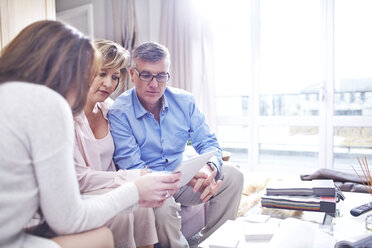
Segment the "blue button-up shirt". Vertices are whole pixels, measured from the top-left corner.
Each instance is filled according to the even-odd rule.
[[[159,114],[160,125],[153,115],[144,108],[138,99],[135,88],[130,89],[117,98],[109,110],[108,117],[115,146],[114,161],[121,169],[135,169],[148,167],[155,171],[171,171],[182,161],[184,149],[189,139],[196,151],[200,154],[217,149],[218,151],[215,156],[214,161],[218,168],[222,163],[222,151],[217,141],[216,137],[205,122],[205,117],[196,106],[194,97],[189,92],[179,89],[167,87],[164,93],[163,107]]]

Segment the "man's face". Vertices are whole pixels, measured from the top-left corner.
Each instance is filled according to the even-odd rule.
[[[169,63],[167,59],[164,59],[154,63],[139,60],[136,64],[136,68],[131,68],[130,70],[131,80],[134,84],[136,88],[136,92],[139,99],[143,106],[146,108],[155,104],[157,104],[164,93],[167,83],[159,83],[155,77],[149,82],[144,81],[140,79],[139,74],[152,76],[159,75],[164,75],[168,73],[169,67]]]

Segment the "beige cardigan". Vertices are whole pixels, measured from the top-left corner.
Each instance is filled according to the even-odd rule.
[[[74,118],[75,134],[76,139],[74,153],[74,160],[81,193],[97,190],[104,188],[111,188],[116,187],[124,183],[132,181],[140,176],[140,170],[122,170],[116,171],[114,163],[111,159],[110,165],[103,165],[100,156],[99,146],[98,146],[97,141],[89,125],[89,123],[83,111],[83,112]],[[103,102],[96,105],[102,112],[104,117],[107,119],[107,113],[112,100],[109,98]],[[112,139],[110,132],[108,134],[111,139]]]

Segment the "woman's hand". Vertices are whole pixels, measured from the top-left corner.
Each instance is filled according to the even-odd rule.
[[[156,207],[160,207],[166,199],[172,196],[178,191],[179,184],[181,173],[173,173],[169,174],[161,173],[151,173],[140,177],[134,182],[138,190],[139,196],[139,205],[142,207],[149,207],[153,208]]]

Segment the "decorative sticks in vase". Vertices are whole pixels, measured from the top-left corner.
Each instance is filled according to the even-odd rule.
[[[362,157],[362,164],[360,161],[359,157],[357,157],[358,162],[360,167],[362,171],[364,176],[364,181],[363,179],[359,174],[354,167],[353,165],[352,167],[353,169],[369,193],[372,194],[372,177],[369,168],[366,156],[365,156],[364,160]]]

